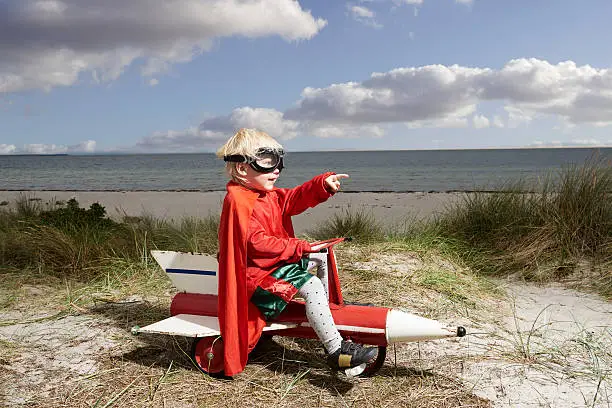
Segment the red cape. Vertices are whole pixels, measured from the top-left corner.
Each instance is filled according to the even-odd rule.
[[[249,299],[247,288],[247,233],[254,206],[260,194],[231,180],[227,185],[227,192],[223,204],[219,228],[219,260],[218,316],[224,344],[224,373],[229,376],[242,372],[246,365],[249,353],[256,345],[266,324],[260,311]],[[334,193],[326,192],[324,181],[333,172],[327,172],[316,177],[300,186],[290,190],[274,189],[288,193],[291,197],[283,196],[284,202],[283,226],[290,236],[295,237],[291,217],[328,199]]]
[[[250,301],[247,295],[246,275],[247,259],[247,230],[253,207],[260,193],[248,189],[235,182],[231,181],[227,185],[227,192],[223,204],[219,228],[219,264],[218,313],[220,329],[224,344],[224,374],[230,376],[243,372],[246,365],[249,353],[255,346],[266,323],[257,307]],[[243,318],[248,315],[248,319]]]

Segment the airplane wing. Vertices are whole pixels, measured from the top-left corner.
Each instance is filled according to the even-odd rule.
[[[175,287],[181,292],[209,295],[217,295],[218,288],[217,275],[218,266],[216,258],[207,254],[152,250],[151,254],[157,262],[168,275]],[[147,333],[173,335],[189,337],[204,337],[221,335],[217,316],[208,316],[188,314],[178,314],[168,318],[141,328],[137,326],[132,328],[132,334]],[[298,324],[288,323],[268,323],[263,331],[288,329],[299,326]]]
[[[141,328],[136,326],[132,330],[132,334],[146,333],[172,335],[190,337],[201,337],[218,336],[220,333],[218,318],[214,316],[206,316],[187,314],[179,314]],[[298,326],[298,324],[292,323],[269,323],[262,331],[279,330],[292,328]]]

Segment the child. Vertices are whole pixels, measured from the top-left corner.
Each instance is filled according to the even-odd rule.
[[[283,148],[278,142],[264,132],[251,129],[241,129],[217,151],[217,156],[224,159],[230,180],[227,185],[227,193],[224,200],[219,229],[219,292],[218,313],[221,333],[224,343],[224,373],[229,376],[240,373],[246,365],[249,352],[254,348],[268,319],[276,317],[297,293],[305,299],[306,317],[328,353],[328,362],[333,369],[352,368],[368,362],[376,356],[376,347],[366,348],[354,343],[342,340],[331,315],[325,290],[320,279],[307,271],[307,254],[312,252],[309,242],[295,238],[291,217],[325,201],[340,189],[340,181],[347,174],[324,173],[301,185],[291,189],[284,189],[273,187],[283,168]]]

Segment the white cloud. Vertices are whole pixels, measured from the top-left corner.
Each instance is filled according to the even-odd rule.
[[[93,140],[87,140],[87,141],[79,143],[80,144],[74,146],[70,146],[68,149],[69,152],[74,152],[91,153],[95,152],[97,143]]]
[[[516,128],[522,125],[530,123],[534,119],[533,115],[529,114],[520,108],[513,106],[505,106],[504,109],[507,113],[508,116],[507,125],[510,128]]]
[[[16,146],[12,144],[11,145],[7,144],[0,144],[0,154],[10,154],[15,152],[16,150]]]
[[[200,124],[199,129],[205,131],[221,132],[228,135],[232,134],[240,128],[256,128],[265,131],[273,137],[282,140],[286,140],[294,138],[297,134],[298,126],[298,122],[284,119],[282,112],[273,109],[259,108],[243,107],[232,110],[232,113],[226,116],[217,116],[206,120]]]
[[[559,119],[557,125],[553,126],[553,130],[568,134],[573,132],[573,131],[578,125],[571,123],[570,124],[567,120],[561,119]]]
[[[292,139],[300,135],[313,135],[324,138],[383,137],[384,131],[380,126],[372,125],[330,124],[304,121],[300,122],[286,119],[282,112],[272,109],[243,107],[235,109],[228,116],[216,116],[203,121],[198,128],[202,132],[213,132],[227,138],[233,134],[240,128],[256,128],[264,131],[280,141]]]
[[[593,138],[588,138],[590,139],[574,139],[570,142],[573,144],[583,146],[599,146],[604,144],[602,142],[598,140]]]
[[[362,6],[351,6],[350,4],[346,6],[348,7],[354,17],[372,18],[375,16],[374,12],[373,12],[367,8]]]
[[[205,120],[198,128],[180,132],[158,134],[143,140],[142,145],[194,147],[217,146],[240,127],[252,127],[261,129],[284,141],[298,136],[333,137],[381,137],[387,124],[401,123],[410,128],[464,128],[472,125],[476,127],[514,128],[527,125],[538,117],[551,116],[572,126],[579,124],[604,125],[612,122],[612,70],[584,66],[578,67],[571,61],[554,65],[538,59],[511,60],[499,70],[487,68],[436,65],[400,68],[382,73],[374,73],[364,81],[333,84],[323,88],[305,88],[296,104],[284,112],[273,109],[244,107],[236,109],[230,113]],[[503,103],[504,115],[494,115],[492,119],[477,113],[480,104]]]
[[[410,5],[419,5],[423,4],[423,0],[393,0],[393,2],[397,5],[407,4]]]
[[[482,115],[475,115],[472,117],[472,121],[473,127],[477,129],[486,128],[490,127],[490,122],[488,118],[486,116]]]
[[[335,84],[325,88],[305,88],[297,107],[286,112],[286,118],[296,120],[313,120],[333,122],[367,123],[402,122],[437,119],[455,115],[478,102],[478,94],[474,88],[474,79],[488,70],[451,66],[433,65],[416,68],[400,68],[384,73],[374,73],[367,81]]]
[[[298,122],[285,120],[282,113],[273,109],[242,107],[234,110],[229,115],[215,116],[207,119],[198,126],[179,131],[170,130],[161,132],[157,132],[140,140],[133,149],[141,151],[199,151],[216,149],[240,128],[256,128],[266,132],[278,140],[286,140],[296,137],[298,129]]]
[[[30,154],[55,154],[78,153],[91,153],[95,152],[96,146],[96,141],[92,140],[87,140],[78,144],[66,146],[67,145],[45,144],[40,144],[36,143],[30,144],[26,144],[20,149],[13,145],[0,145],[0,153],[3,154],[19,153]],[[8,146],[7,148],[3,148],[3,146]]]
[[[382,127],[375,125],[358,126],[342,125],[323,125],[319,126],[315,126],[310,129],[305,129],[304,133],[308,135],[312,135],[316,137],[325,138],[380,138],[384,136],[385,132]]]
[[[502,118],[498,115],[494,115],[492,123],[492,126],[498,128],[502,128],[505,126]]]
[[[375,73],[365,81],[334,84],[324,88],[305,88],[296,106],[285,113],[285,118],[300,121],[304,120],[343,123],[365,123],[407,122],[440,119],[456,116],[460,112],[470,112],[466,108],[490,101],[500,101],[506,103],[505,110],[508,116],[508,127],[515,127],[530,122],[535,116],[554,115],[573,123],[589,123],[595,125],[612,124],[612,69],[596,69],[589,66],[578,66],[570,61],[554,64],[536,59],[520,59],[510,61],[500,70],[472,67],[436,65],[400,68],[384,73]]]
[[[468,116],[472,114],[476,111],[476,105],[468,105],[461,108],[452,114],[438,118],[414,120],[404,123],[406,127],[411,129],[424,128],[439,128],[444,129],[461,128],[465,128],[469,126]]]
[[[375,20],[375,13],[371,10],[366,7],[353,5],[347,3],[347,8],[353,19],[358,22],[376,29],[384,27]]]
[[[455,3],[459,4],[468,5],[472,5],[474,1],[475,0],[455,0]]]
[[[586,139],[574,139],[568,142],[563,142],[558,140],[554,140],[549,142],[538,140],[531,143],[530,146],[537,147],[590,147],[603,146],[606,144],[601,141],[597,139],[591,138]],[[608,145],[611,143],[608,141]]]
[[[149,136],[142,138],[134,147],[124,150],[149,151],[174,152],[185,152],[206,150],[210,150],[221,145],[223,141],[227,139],[227,134],[223,132],[218,132],[201,130],[196,127],[192,127],[181,131],[176,131],[172,130],[156,132]]]
[[[58,154],[67,153],[68,150],[66,146],[62,145],[48,144],[25,144],[20,152],[20,153],[33,154]]]
[[[386,133],[381,126],[372,125],[329,124],[304,121],[300,122],[284,119],[283,113],[273,109],[242,107],[234,110],[228,115],[215,116],[207,119],[198,126],[179,131],[171,131],[157,132],[140,140],[135,147],[127,150],[176,152],[214,150],[221,145],[240,128],[254,128],[264,131],[281,142],[300,136],[313,136],[321,138],[380,138]]]
[[[155,78],[151,78],[149,81],[149,85],[152,87],[153,87],[159,84],[159,80]]]
[[[551,144],[540,140],[536,140],[529,144],[530,147],[551,147]]]
[[[452,116],[446,118],[427,120],[418,120],[405,123],[406,127],[411,129],[426,128],[465,128],[469,126],[468,119],[464,117]]]
[[[94,81],[109,81],[115,79],[138,58],[143,60],[142,74],[148,76],[165,72],[175,63],[187,62],[209,49],[213,39],[220,37],[241,36],[252,38],[277,35],[289,41],[313,38],[325,25],[327,21],[312,16],[310,12],[302,9],[296,0],[252,0],[248,1],[226,0],[175,0],[171,2],[164,0],[90,0],[86,2],[79,0],[9,0],[2,3],[0,17],[0,92],[14,92],[33,89],[50,89],[57,86],[68,86],[77,82],[83,73],[90,72]]]

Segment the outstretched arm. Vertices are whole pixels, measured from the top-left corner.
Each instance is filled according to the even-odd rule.
[[[349,177],[347,174],[337,174],[328,172],[315,177],[301,185],[290,189],[279,189],[278,191],[282,201],[281,205],[285,216],[292,216],[300,214],[309,208],[314,207],[328,199],[340,189],[340,180]]]

